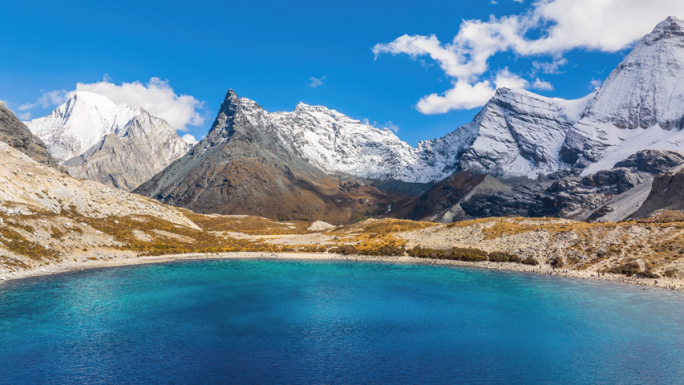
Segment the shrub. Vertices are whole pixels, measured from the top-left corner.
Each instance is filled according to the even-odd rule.
[[[395,247],[396,246],[383,245],[374,251],[378,254],[373,254],[371,255],[393,256],[402,256],[405,254],[405,250],[403,248]]]
[[[550,265],[555,268],[561,268],[565,265],[562,257],[558,256],[557,256],[550,261]]]
[[[473,248],[460,248],[454,247],[450,249],[443,250],[437,249],[431,249],[418,247],[408,250],[409,256],[420,258],[437,259],[458,260],[472,262],[487,261],[488,252],[482,250]]]
[[[522,260],[516,255],[511,253],[505,252],[496,251],[494,252],[489,253],[489,261],[494,262],[519,262]]]
[[[59,229],[55,227],[51,227],[51,238],[56,239],[60,239],[66,234],[63,232]]]
[[[638,274],[644,278],[660,278],[660,275],[650,270],[647,270]]]
[[[340,254],[344,255],[359,254],[358,250],[353,246],[349,245],[345,245],[338,247],[330,250],[331,252]]]
[[[576,264],[580,262],[580,258],[576,256],[573,255],[566,258],[567,263],[572,265]]]
[[[663,274],[664,276],[669,278],[676,277],[677,270],[673,269],[667,269]]]
[[[607,271],[614,274],[623,274],[629,276],[641,273],[641,268],[637,262],[628,262],[621,265],[612,268]]]
[[[403,248],[390,245],[386,245],[373,245],[369,247],[365,246],[361,249],[351,245],[344,245],[330,250],[331,252],[346,255],[352,255],[357,254],[361,255],[378,256],[402,256],[405,254],[405,250]]]
[[[417,246],[407,251],[409,255],[409,256],[419,258],[431,258],[435,259],[439,258],[438,253],[442,252],[441,251],[424,248]]]
[[[475,262],[486,261],[488,253],[482,250],[473,248],[451,248],[451,259],[456,259],[464,261]]]
[[[17,228],[20,228],[26,231],[26,232],[33,233],[35,230],[36,229],[27,224],[22,224],[12,221],[7,221],[7,224]]]
[[[538,260],[532,257],[529,257],[521,261],[522,264],[535,266],[540,264]]]

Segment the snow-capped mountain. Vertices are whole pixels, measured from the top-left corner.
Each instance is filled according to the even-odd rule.
[[[301,103],[291,112],[267,112],[252,100],[241,98],[230,106],[271,142],[286,147],[288,156],[295,156],[330,175],[349,175],[371,179],[384,179],[423,183],[442,180],[459,171],[490,174],[499,178],[526,177],[531,178],[569,168],[583,168],[584,175],[611,168],[617,162],[643,149],[684,149],[684,57],[684,21],[670,16],[642,39],[599,89],[581,99],[571,100],[543,97],[524,90],[499,89],[472,121],[441,138],[420,142],[415,148],[402,141],[389,129],[379,129],[322,106],[311,106]],[[138,145],[162,159],[158,164],[167,164],[187,152],[188,148],[166,123],[140,117],[147,113],[116,104],[103,97],[87,93],[76,93],[69,101],[55,110],[51,116],[32,121],[27,124],[48,146],[53,155],[64,159],[72,155],[86,155],[68,164],[83,163],[92,153],[118,147],[110,137],[104,147],[106,135],[113,134],[122,139],[135,136],[132,122],[143,120],[150,127]]]
[[[105,136],[111,133],[124,134],[126,125],[138,115],[138,111],[123,104],[116,104],[106,97],[88,92],[80,91],[73,94],[66,102],[55,109],[49,116],[35,119],[25,123],[31,131],[44,141],[55,158],[65,160],[82,153],[101,140]]]
[[[66,102],[55,109],[49,116],[25,122],[31,131],[43,140],[56,158],[64,160],[83,153],[100,142],[109,134],[115,134],[121,138],[147,136],[149,146],[154,146],[165,142],[169,142],[168,153],[165,157],[177,158],[187,152],[187,147],[185,143],[165,120],[150,115],[143,109],[134,109],[122,104],[116,104],[105,96],[83,91],[75,92]]]
[[[562,158],[567,162],[579,167],[585,167],[584,174],[610,168],[616,162],[644,148],[683,150],[684,146],[684,55],[684,21],[674,17],[669,17],[656,26],[652,32],[644,37],[609,76],[588,105],[581,119],[569,132],[562,150]]]
[[[379,215],[387,212],[387,208],[405,203],[407,197],[384,193],[373,187],[351,181],[347,182],[327,174],[297,153],[290,142],[283,139],[284,135],[291,132],[269,124],[274,117],[267,113],[250,100],[238,97],[231,89],[227,94],[208,134],[184,156],[137,188],[135,192],[175,206],[185,207],[198,212],[228,214],[248,214],[282,218],[305,218],[329,221],[333,223],[345,223],[360,215]]]
[[[571,101],[555,98],[548,98],[525,91],[501,88],[476,116],[474,120],[442,138],[419,143],[416,149],[429,164],[444,166],[443,171],[436,180],[443,179],[458,170],[489,174],[501,177],[511,177],[526,176],[531,178],[569,167],[560,158],[559,154],[568,132],[580,116],[593,94],[581,99]]]
[[[571,167],[585,168],[585,174],[611,168],[617,162],[643,149],[684,149],[684,63],[684,21],[670,16],[642,39],[599,89],[581,99],[571,100],[543,97],[524,90],[500,89],[471,122],[438,139],[420,142],[415,148],[402,141],[389,130],[376,128],[324,107],[299,104],[294,111],[269,113],[249,99],[241,98],[240,107],[255,126],[262,126],[292,148],[301,157],[329,174],[347,174],[372,179],[393,179],[408,182],[427,182],[441,180],[458,171],[486,173],[502,178],[521,177],[533,178]]]
[[[26,122],[30,130],[44,141],[52,155],[61,161],[71,175],[98,181],[130,191],[188,152],[190,147],[165,120],[151,115],[143,109],[133,109],[123,104],[116,104],[104,96],[78,90],[66,102],[55,109],[49,116]]]
[[[237,105],[251,123],[292,149],[298,156],[329,174],[344,174],[371,179],[392,179],[406,182],[423,183],[444,179],[459,169],[502,176],[535,176],[567,167],[558,157],[567,133],[580,116],[593,94],[579,100],[573,101],[544,97],[520,90],[499,89],[496,94],[471,123],[465,125],[442,138],[420,142],[416,148],[400,140],[389,128],[379,129],[322,106],[311,106],[301,103],[291,112],[267,112],[255,102],[243,97]]]
[[[420,157],[420,152],[401,140],[388,128],[379,129],[322,106],[310,106],[300,102],[293,112],[278,112],[270,113],[261,108],[256,102],[243,97],[240,101],[239,106],[253,125],[261,127],[285,144],[291,147],[297,155],[329,174],[347,174],[372,179],[394,179],[408,181],[422,180],[427,181],[434,179],[433,172]]]

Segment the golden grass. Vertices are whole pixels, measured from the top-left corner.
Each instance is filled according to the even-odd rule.
[[[534,218],[515,217],[511,218],[484,218],[452,223],[446,226],[450,228],[457,227],[462,228],[480,225],[485,240],[495,239],[504,236],[521,234],[533,231],[545,231],[551,233],[561,233],[573,231],[582,233],[592,229],[609,229],[628,224],[634,224],[634,221],[618,223],[609,222],[591,223],[585,222],[564,220],[556,218]]]
[[[136,251],[146,255],[178,254],[200,252],[210,253],[215,252],[242,251],[249,251],[257,247],[255,243],[249,240],[219,237],[207,231],[202,231],[182,226],[151,216],[126,216],[128,217],[90,218],[82,218],[83,222],[100,231],[113,237],[124,245],[118,248]],[[152,239],[148,242],[140,239],[134,235],[133,230],[142,231]],[[172,237],[161,235],[158,231],[166,232],[179,235],[179,237]]]
[[[181,226],[150,216],[139,216],[96,218],[83,217],[72,207],[57,214],[42,211],[32,215],[6,216],[0,213],[5,223],[0,229],[0,243],[9,251],[43,262],[60,259],[60,253],[30,241],[37,227],[39,234],[47,234],[54,240],[68,239],[66,249],[73,237],[64,238],[71,231],[94,237],[78,249],[94,250],[102,246],[134,251],[139,255],[151,255],[248,251],[263,252],[312,252],[317,253],[334,251],[368,255],[405,255],[407,241],[394,237],[397,233],[432,228],[440,225],[435,223],[393,219],[369,220],[340,228],[326,234],[333,236],[334,245],[322,246],[307,243],[291,246],[266,243],[266,239],[237,239],[225,236],[224,232],[237,232],[255,236],[259,235],[270,236],[307,234],[311,222],[303,221],[280,222],[261,217],[239,216],[203,215],[183,210],[184,214],[203,230],[198,230]],[[565,263],[571,268],[608,270],[629,260],[642,259],[650,265],[649,272],[677,274],[681,259],[684,255],[684,222],[678,222],[673,214],[668,214],[669,221],[639,223],[635,221],[616,223],[590,223],[549,218],[485,218],[448,224],[447,227],[471,228],[482,233],[484,241],[537,231],[553,234],[573,233],[569,239],[564,256]],[[65,229],[57,218],[67,218],[87,225],[109,236],[110,241],[102,241],[85,227],[72,226]],[[547,255],[556,256],[558,251],[552,245]],[[134,230],[141,231],[149,237],[135,237]],[[626,231],[636,227],[636,232]],[[540,239],[532,236],[529,240]],[[496,255],[492,260],[499,261]],[[10,261],[17,266],[19,262]]]
[[[14,253],[23,255],[35,260],[54,259],[59,259],[59,253],[51,249],[48,249],[36,243],[28,241],[25,237],[18,232],[2,225],[0,228],[0,241],[6,249]]]
[[[382,219],[380,220],[369,220],[359,223],[341,228],[334,232],[339,233],[345,232],[347,233],[356,232],[370,234],[385,235],[400,232],[411,231],[438,226],[438,223],[428,222],[423,222],[407,220],[391,219]]]
[[[280,222],[261,217],[249,216],[238,216],[208,215],[193,213],[184,209],[183,211],[186,217],[194,222],[202,229],[206,231],[220,231],[239,232],[251,235],[274,235],[297,234],[304,234],[308,233],[307,228],[311,226],[311,222],[305,221],[292,221]]]

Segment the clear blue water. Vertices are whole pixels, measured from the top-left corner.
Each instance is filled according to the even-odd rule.
[[[0,384],[164,384],[285,383],[298,384],[347,383],[448,384],[672,384],[684,382],[684,294],[597,282],[475,269],[375,263],[238,260],[234,261],[199,261],[93,270],[14,282],[0,286]]]

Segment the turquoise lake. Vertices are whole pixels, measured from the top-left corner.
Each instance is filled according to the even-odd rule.
[[[0,384],[270,384],[678,384],[684,383],[684,294],[602,282],[469,268],[383,263],[264,260],[217,260],[181,262],[90,270],[0,284]]]

